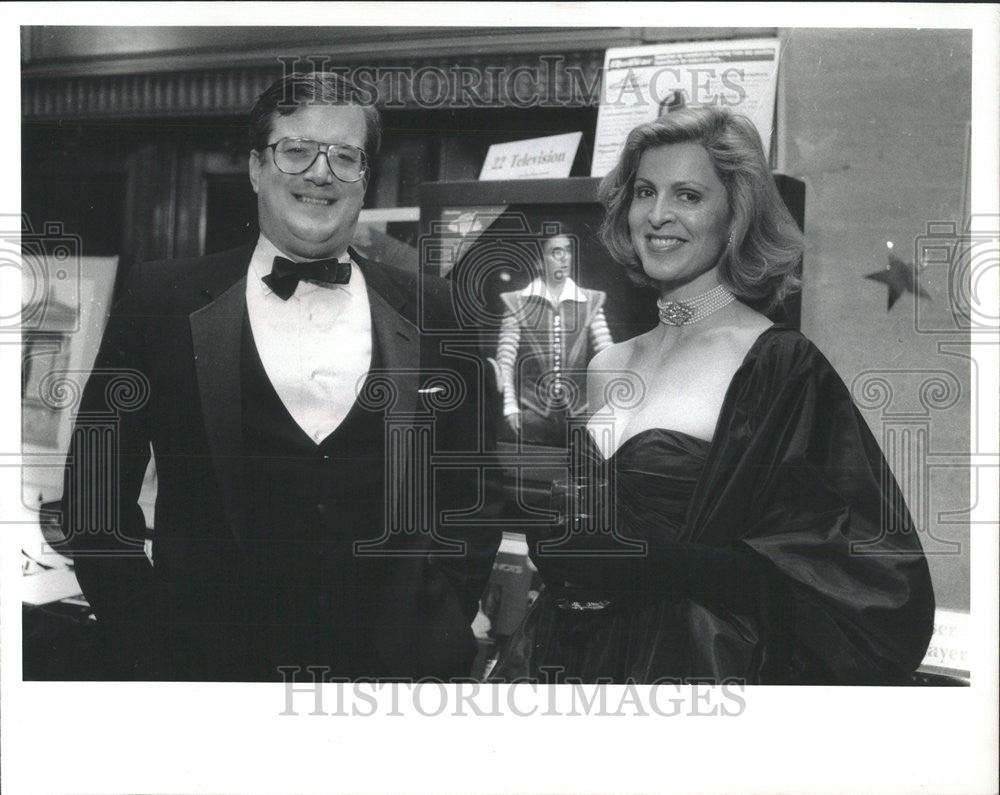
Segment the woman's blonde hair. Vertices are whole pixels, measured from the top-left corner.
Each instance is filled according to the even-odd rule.
[[[747,117],[719,108],[687,108],[635,127],[629,134],[617,164],[601,183],[599,195],[606,212],[600,230],[600,237],[616,261],[626,266],[633,279],[641,284],[655,284],[645,273],[631,242],[628,219],[636,172],[642,155],[649,150],[663,145],[688,142],[698,143],[707,151],[717,175],[726,189],[731,214],[730,235],[719,269],[720,281],[739,298],[753,305],[771,308],[800,287],[799,275],[804,244],[802,235],[776,188],[756,127]]]

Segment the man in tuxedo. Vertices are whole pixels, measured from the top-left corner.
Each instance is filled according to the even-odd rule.
[[[470,628],[500,537],[478,522],[491,485],[471,467],[430,472],[434,455],[478,452],[478,371],[472,359],[441,356],[441,338],[419,329],[424,318],[447,330],[452,308],[445,282],[383,267],[350,249],[381,130],[377,109],[359,102],[355,88],[333,74],[285,76],[262,94],[251,113],[249,177],[258,199],[260,235],[254,246],[216,255],[133,266],[121,288],[92,374],[84,391],[67,464],[61,520],[80,583],[107,642],[109,678],[272,681],[316,665],[327,678],[467,676],[477,648]],[[152,447],[158,482],[151,555],[144,554],[145,523],[137,498]],[[468,518],[439,529],[437,520],[449,511]]]

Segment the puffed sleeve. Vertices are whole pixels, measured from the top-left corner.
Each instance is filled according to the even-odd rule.
[[[500,373],[500,383],[503,394],[503,415],[507,416],[521,411],[516,393],[515,377],[516,358],[520,342],[521,328],[514,307],[514,297],[510,294],[501,295],[505,305],[505,312],[501,326],[496,357]]]
[[[796,332],[773,333],[752,364],[733,385],[717,431],[727,441],[710,456],[690,526],[692,543],[745,545],[763,559],[782,585],[770,598],[782,598],[794,663],[805,681],[868,683],[899,681],[920,665],[933,628],[934,599],[929,572],[915,528],[897,484],[868,425],[851,400],[847,387],[816,347]]]

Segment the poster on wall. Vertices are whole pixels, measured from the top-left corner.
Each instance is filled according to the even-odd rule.
[[[721,106],[744,114],[754,121],[763,140],[765,153],[769,151],[775,102],[779,56],[779,39],[762,39],[661,44],[607,49],[605,58],[591,175],[602,178],[614,166],[629,131],[636,126],[685,107]]]

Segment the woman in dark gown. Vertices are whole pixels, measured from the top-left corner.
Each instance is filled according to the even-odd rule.
[[[927,565],[905,505],[878,446],[838,375],[816,347],[795,330],[775,326],[753,307],[772,306],[796,287],[802,237],[779,197],[752,122],[720,109],[689,109],[636,128],[629,136],[618,164],[601,185],[607,215],[602,233],[611,253],[641,281],[658,288],[661,323],[651,332],[611,347],[593,359],[587,376],[590,407],[596,409],[584,433],[577,431],[568,513],[575,518],[544,538],[528,539],[546,586],[493,671],[492,679],[601,682],[698,682],[890,684],[904,682],[922,660],[933,628],[934,600]]]

